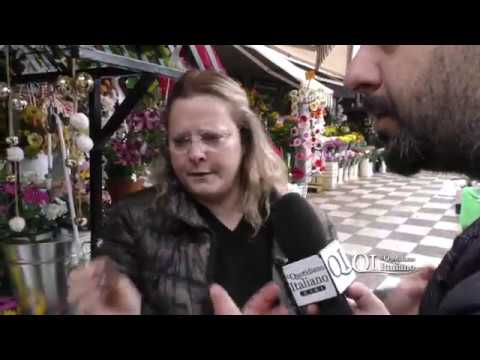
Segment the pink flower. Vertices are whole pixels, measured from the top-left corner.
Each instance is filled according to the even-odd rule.
[[[146,129],[151,130],[157,129],[160,127],[161,119],[159,112],[156,110],[151,110],[146,112],[145,123],[145,125]]]
[[[299,138],[295,138],[293,141],[291,146],[294,147],[298,147],[302,145],[302,140]]]
[[[291,130],[291,136],[294,137],[298,136],[299,135],[299,131],[297,127],[293,127]]]
[[[306,156],[305,152],[297,152],[295,156],[296,160],[302,161],[306,160]]]
[[[28,204],[36,205],[40,205],[47,204],[49,201],[49,197],[47,192],[35,186],[29,186],[24,189],[23,194],[23,200]]]

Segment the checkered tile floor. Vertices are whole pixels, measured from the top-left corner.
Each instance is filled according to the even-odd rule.
[[[376,174],[371,178],[363,178],[339,187],[333,191],[326,191],[316,194],[309,194],[309,199],[313,205],[326,211],[336,226],[339,239],[348,255],[362,254],[414,259],[410,264],[419,267],[429,264],[437,266],[452,244],[454,239],[461,231],[455,211],[455,184],[453,180],[459,176],[424,172],[413,177],[404,177],[393,174]],[[400,276],[381,274],[362,273],[357,275],[357,279],[373,289],[394,286],[400,281]]]

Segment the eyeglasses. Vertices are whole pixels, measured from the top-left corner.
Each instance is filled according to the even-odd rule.
[[[222,132],[206,131],[196,135],[189,134],[174,136],[169,142],[171,150],[177,153],[187,153],[191,148],[194,142],[201,144],[204,150],[217,151],[221,151],[224,147],[227,139],[231,137],[232,134],[229,132]]]

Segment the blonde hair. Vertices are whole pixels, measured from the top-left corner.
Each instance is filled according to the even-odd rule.
[[[164,113],[164,119],[167,135],[170,113],[175,100],[194,97],[200,95],[209,95],[221,99],[230,105],[233,120],[239,128],[244,154],[240,168],[240,182],[243,194],[242,208],[245,218],[257,232],[270,213],[270,194],[274,191],[284,188],[288,182],[288,174],[286,166],[280,157],[276,154],[260,120],[251,109],[247,95],[240,85],[228,76],[216,71],[189,71],[180,78],[173,89]],[[178,182],[171,166],[170,155],[166,144],[169,140],[165,140],[165,148],[155,168],[155,178],[160,197],[165,196],[169,189],[171,176]]]

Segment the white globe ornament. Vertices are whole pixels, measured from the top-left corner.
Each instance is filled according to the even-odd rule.
[[[70,118],[70,124],[76,129],[80,131],[89,129],[89,119],[85,114],[81,113],[74,113]]]
[[[12,147],[7,148],[7,160],[13,162],[21,162],[24,158],[24,154],[23,150],[20,147],[14,146]]]
[[[21,217],[15,217],[9,220],[9,225],[10,229],[14,232],[22,232],[24,229],[26,225],[25,219]]]
[[[5,83],[1,82],[3,83],[0,83],[0,100],[5,100],[9,97],[11,92],[11,88]]]
[[[76,137],[76,144],[79,150],[83,152],[90,152],[90,151],[94,146],[93,140],[88,136],[83,134],[81,134]]]

